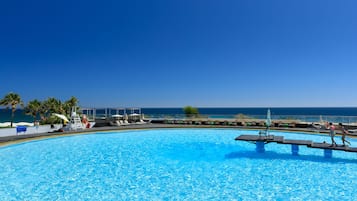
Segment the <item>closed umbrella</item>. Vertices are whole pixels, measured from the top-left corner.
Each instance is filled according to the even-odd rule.
[[[271,113],[269,108],[267,111],[267,113],[266,126],[269,127],[270,127],[272,122],[271,121]]]
[[[271,113],[269,108],[267,111],[266,127],[266,136],[269,136],[269,127],[270,127],[272,122],[271,119]]]

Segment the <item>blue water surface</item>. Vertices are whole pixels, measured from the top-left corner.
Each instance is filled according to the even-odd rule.
[[[333,151],[333,159],[324,159],[322,149],[312,149],[304,146],[300,146],[299,156],[291,156],[291,146],[287,145],[272,143],[266,145],[266,153],[255,153],[255,144],[233,140],[239,134],[257,134],[259,131],[253,131],[226,129],[162,129],[157,130],[110,132],[62,137],[17,144],[0,148],[0,200],[162,200],[354,200],[357,192],[357,154],[338,151]],[[271,132],[275,135],[282,135],[290,139],[308,139],[316,141],[330,141],[327,136],[296,133]],[[350,140],[353,146],[357,146],[356,140]],[[340,142],[339,136],[336,140]]]

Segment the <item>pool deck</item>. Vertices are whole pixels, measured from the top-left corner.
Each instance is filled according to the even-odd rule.
[[[260,142],[269,143],[274,142],[279,144],[300,145],[306,145],[306,146],[311,148],[326,149],[343,151],[350,152],[357,152],[357,147],[342,146],[340,145],[336,146],[332,146],[330,145],[332,144],[315,142],[308,140],[284,139],[284,136],[277,136],[271,135],[267,136],[253,135],[241,135],[235,138],[235,140],[239,141]]]
[[[128,130],[145,129],[168,128],[223,128],[251,130],[261,130],[264,128],[257,126],[243,126],[221,125],[205,125],[183,124],[175,124],[153,123],[148,123],[146,124],[134,124],[123,126],[115,127],[111,126],[101,127],[96,127],[89,129],[80,130],[63,132],[41,133],[29,134],[23,133],[15,135],[0,137],[0,146],[6,144],[32,140],[43,138],[48,138],[55,137],[72,135],[89,133],[105,131],[115,131]],[[328,130],[319,130],[308,128],[282,128],[279,127],[270,129],[272,130],[281,131],[303,132],[307,132],[313,134],[328,133]],[[349,135],[349,137],[356,137],[356,135]],[[315,142],[314,146],[317,144]]]

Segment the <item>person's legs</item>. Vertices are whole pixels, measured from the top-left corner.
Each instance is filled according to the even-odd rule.
[[[334,139],[334,135],[331,135],[331,139],[332,145],[337,145]]]
[[[348,145],[351,145],[350,142],[345,139],[345,134],[343,137],[343,142],[344,146],[346,142]]]
[[[342,135],[341,139],[342,139],[343,146],[345,146],[345,140],[346,142],[345,137],[345,135]]]

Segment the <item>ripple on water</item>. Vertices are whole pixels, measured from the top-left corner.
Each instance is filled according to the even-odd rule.
[[[322,150],[300,147],[300,156],[290,156],[290,146],[271,143],[266,146],[266,153],[262,154],[255,153],[255,145],[250,143],[234,141],[236,135],[258,132],[254,131],[226,130],[222,129],[188,129],[174,130],[157,130],[104,133],[66,137],[25,143],[19,145],[0,148],[0,179],[0,197],[4,200],[288,200],[333,200],[337,198],[341,200],[353,200],[357,192],[354,187],[357,183],[357,158],[355,153],[334,152],[334,159],[324,159]],[[327,136],[315,136],[291,133],[274,133],[291,138],[306,139],[311,139],[315,141],[328,141]],[[356,146],[356,140],[351,141]]]

